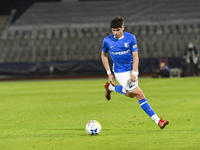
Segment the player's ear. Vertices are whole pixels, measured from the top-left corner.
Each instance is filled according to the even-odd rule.
[[[122,26],[123,31],[125,27],[126,26]]]

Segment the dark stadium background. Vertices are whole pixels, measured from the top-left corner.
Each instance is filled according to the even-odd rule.
[[[186,44],[190,41],[194,42],[197,48],[200,49],[200,2],[195,0],[162,0],[164,1],[156,0],[117,0],[109,0],[105,1],[91,0],[62,0],[0,0],[0,77],[3,79],[13,77],[23,77],[27,78],[32,77],[38,78],[43,77],[76,77],[107,76],[100,59],[101,47],[103,38],[111,33],[109,27],[109,23],[112,18],[118,16],[124,17],[126,26],[125,30],[134,34],[137,39],[139,50],[140,63],[139,67],[140,75],[151,76],[159,66],[159,61],[165,61],[171,70],[176,69],[181,70],[181,76],[185,76],[185,63],[183,55]]]

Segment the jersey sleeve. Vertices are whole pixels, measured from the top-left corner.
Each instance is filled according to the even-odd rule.
[[[109,49],[106,41],[106,37],[103,41],[102,47],[102,51],[105,53],[107,53]]]
[[[132,52],[137,51],[138,51],[137,43],[136,38],[133,34],[132,36],[131,49]]]

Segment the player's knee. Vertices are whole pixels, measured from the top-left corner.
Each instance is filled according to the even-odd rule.
[[[131,92],[126,91],[126,96],[132,98],[134,97],[134,94]]]

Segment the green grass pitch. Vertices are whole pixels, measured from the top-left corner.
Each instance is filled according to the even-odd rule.
[[[165,129],[161,130],[141,108],[138,102],[135,98],[129,98],[117,93],[113,92],[111,100],[107,101],[104,96],[104,91],[103,84],[108,78],[102,79],[66,80],[49,80],[27,81],[5,81],[0,82],[0,149],[3,150],[148,150],[164,150],[195,150],[200,149],[200,78],[191,78],[175,78],[163,79],[139,78],[139,85],[145,94],[147,100],[157,115],[169,120],[169,124]],[[88,121],[93,119],[101,122],[102,130],[100,134],[96,136],[86,135],[85,126]]]

